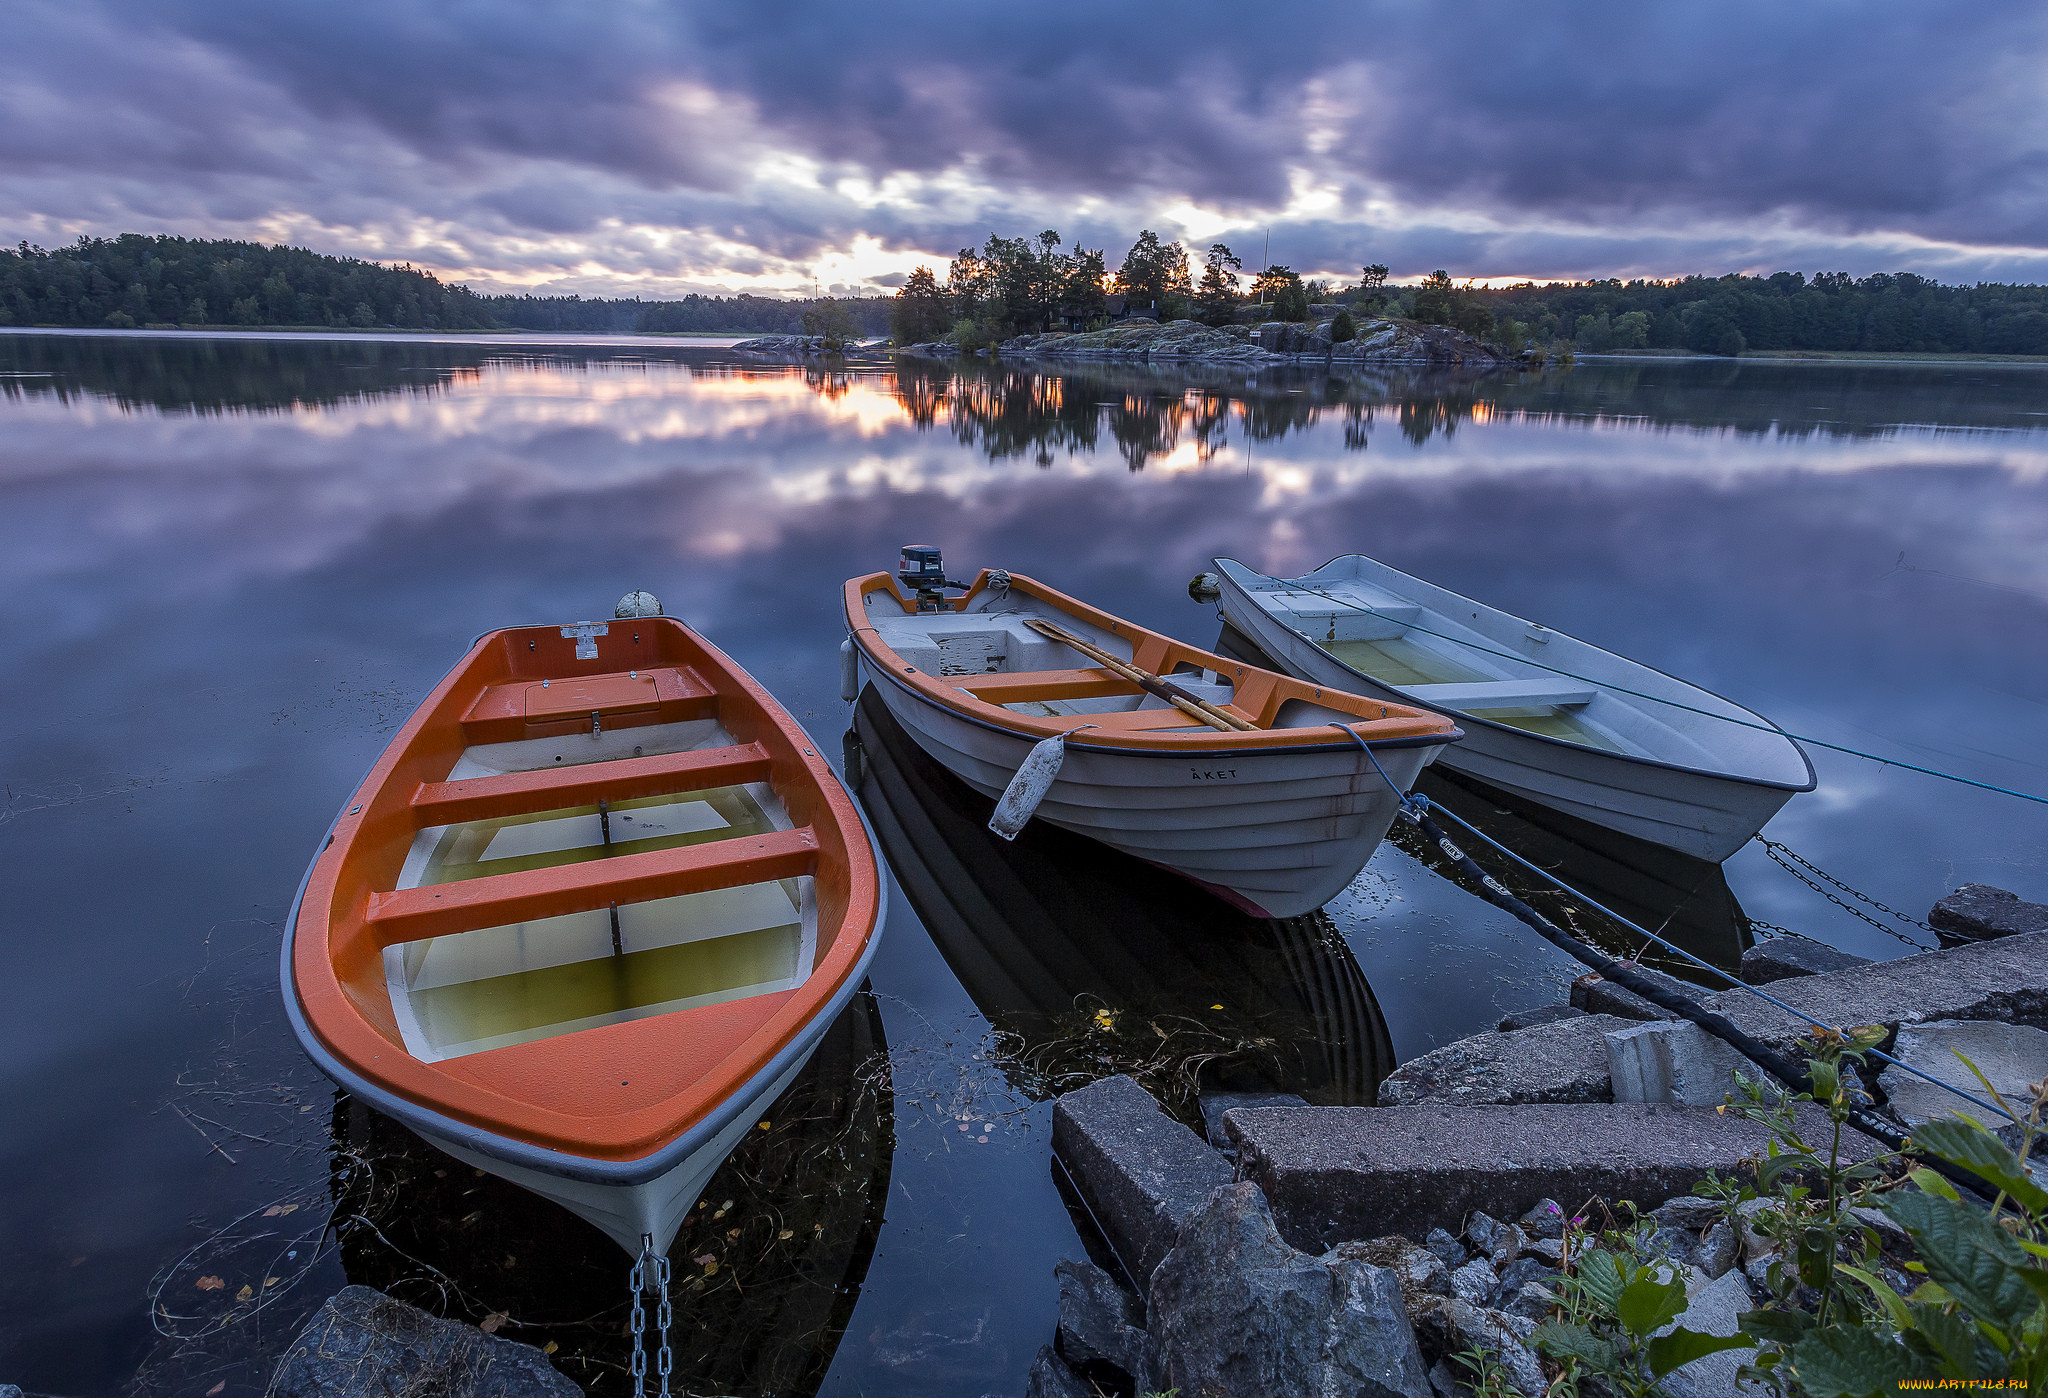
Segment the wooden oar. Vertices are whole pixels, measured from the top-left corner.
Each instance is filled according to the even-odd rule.
[[[1034,630],[1077,651],[1191,716],[1223,732],[1258,731],[1257,725],[1245,721],[1147,671],[1121,660],[1081,638],[1039,618],[1027,618],[1025,624]]]

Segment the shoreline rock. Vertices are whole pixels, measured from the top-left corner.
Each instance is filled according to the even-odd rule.
[[[584,1390],[552,1367],[541,1349],[489,1335],[474,1326],[443,1319],[365,1286],[351,1285],[329,1298],[290,1344],[275,1370],[268,1393],[271,1398],[374,1398],[386,1394],[433,1393],[452,1398],[579,1398]]]
[[[1350,341],[1333,342],[1328,323],[1312,325],[1270,321],[1257,327],[1234,324],[1217,328],[1182,319],[1162,324],[1144,322],[1097,331],[1018,336],[995,347],[995,354],[1004,358],[1176,360],[1247,363],[1325,362],[1336,363],[1420,363],[1451,366],[1492,366],[1508,362],[1506,354],[1450,327],[1421,325],[1408,321],[1377,320],[1365,322]]]

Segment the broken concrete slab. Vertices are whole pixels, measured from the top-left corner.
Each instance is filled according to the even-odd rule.
[[[542,1350],[486,1334],[474,1326],[443,1319],[365,1286],[349,1286],[327,1300],[292,1342],[275,1370],[268,1392],[278,1398],[348,1398],[365,1393],[438,1393],[454,1398],[580,1398],[582,1389],[552,1368]]]
[[[1568,1003],[1556,1003],[1530,1008],[1514,1012],[1502,1018],[1496,1025],[1497,1031],[1504,1034],[1584,1015],[1586,1011]]]
[[[1806,937],[1781,935],[1769,938],[1744,952],[1739,963],[1739,978],[1749,985],[1762,985],[1796,977],[1835,972],[1870,963],[1870,959],[1852,955]]]
[[[1150,1298],[1151,1324],[1160,1347],[1167,1386],[1209,1398],[1261,1398],[1274,1394],[1373,1394],[1388,1398],[1430,1398],[1430,1387],[1399,1283],[1393,1273],[1340,1251],[1308,1256],[1282,1242],[1263,1194],[1247,1182],[1217,1188],[1185,1224],[1180,1241],[1153,1275]]]
[[[1992,886],[1973,883],[1964,885],[1937,902],[1930,911],[1927,923],[1949,938],[1970,942],[2048,931],[2048,906],[2023,901],[2014,893]]]
[[[1309,1106],[1306,1099],[1295,1093],[1214,1091],[1201,1094],[1199,1104],[1204,1123],[1206,1139],[1212,1147],[1226,1152],[1230,1149],[1223,1123],[1224,1113],[1238,1107],[1283,1106]]]
[[[2028,1026],[1986,1021],[1937,1021],[1899,1027],[1892,1053],[1902,1063],[1981,1098],[1987,1095],[1961,1058],[1966,1056],[2002,1096],[2024,1115],[2032,1084],[2048,1078],[2048,1032]],[[1998,1129],[2005,1121],[1896,1066],[1887,1066],[1877,1079],[1891,1108],[1912,1128],[1965,1110],[1988,1126]]]
[[[1604,1034],[1631,1026],[1638,1021],[1609,1015],[1583,1015],[1508,1033],[1481,1033],[1444,1046],[1400,1066],[1379,1085],[1378,1104],[1389,1107],[1439,1103],[1467,1106],[1545,1102],[1575,1103],[1612,1101]]]
[[[1897,1025],[1940,1020],[1995,1020],[2048,1028],[2048,932],[2009,937],[1775,983],[1770,992],[1790,1006],[1838,1028],[1869,1024]],[[1751,1035],[1782,1049],[1795,1050],[1811,1026],[1739,987],[1716,995],[1705,1002]]]
[[[1708,1109],[1642,1104],[1586,1104],[1463,1107],[1430,1104],[1392,1108],[1261,1109],[1233,1112],[1226,1121],[1240,1152],[1239,1176],[1262,1186],[1284,1238],[1311,1251],[1343,1240],[1387,1235],[1421,1236],[1435,1228],[1457,1229],[1474,1210],[1515,1216],[1548,1197],[1630,1199],[1646,1209],[1688,1192],[1711,1171],[1729,1172],[1763,1151],[1769,1135],[1762,1126]],[[1880,1148],[1858,1132],[1845,1136],[1845,1152],[1861,1159]]]
[[[1618,1102],[1659,1102],[1688,1107],[1719,1106],[1736,1088],[1734,1074],[1740,1072],[1753,1081],[1766,1079],[1762,1070],[1733,1048],[1691,1022],[1658,1019],[1604,1035],[1614,1099]]]
[[[1181,1225],[1216,1187],[1231,1182],[1232,1170],[1223,1157],[1185,1126],[1167,1116],[1148,1092],[1133,1079],[1121,1075],[1101,1080],[1058,1098],[1053,1115],[1053,1148],[1114,1252],[1138,1284],[1143,1286],[1178,1238]]]

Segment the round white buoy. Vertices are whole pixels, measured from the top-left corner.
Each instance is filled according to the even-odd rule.
[[[1220,579],[1216,573],[1202,572],[1195,575],[1188,585],[1188,593],[1191,599],[1199,603],[1212,604],[1220,600]]]
[[[621,597],[615,607],[615,619],[630,619],[664,616],[662,605],[654,595],[645,591],[633,591]]]

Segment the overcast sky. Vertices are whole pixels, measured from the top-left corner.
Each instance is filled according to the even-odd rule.
[[[1696,271],[1914,270],[1946,280],[2048,280],[2048,7],[2038,0],[1571,3],[1115,4],[601,0],[6,0],[0,56],[0,237],[49,245],[122,230],[247,237],[424,266],[478,287],[667,296],[694,290],[873,291],[988,235],[1058,230],[1070,243],[1107,247],[1112,268],[1141,226],[1201,248],[1220,239],[1257,267],[1270,226],[1273,262],[1352,279],[1363,262],[1489,278],[1673,275]]]

